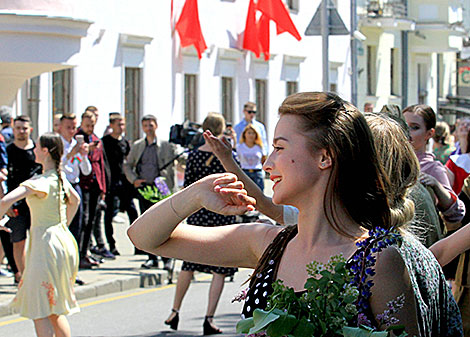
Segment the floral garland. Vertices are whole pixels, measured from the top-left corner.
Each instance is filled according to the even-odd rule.
[[[358,312],[358,326],[363,325],[373,327],[366,313],[370,311],[369,299],[371,295],[371,289],[374,284],[369,278],[375,275],[376,254],[380,252],[385,248],[394,245],[400,246],[402,242],[402,237],[394,227],[388,230],[377,226],[375,229],[369,231],[369,237],[356,243],[358,249],[350,260],[349,267],[353,276],[352,283],[357,286],[359,293],[359,297],[356,304]]]
[[[387,303],[387,310],[375,317],[378,323],[387,327],[386,331],[378,332],[366,315],[370,310],[369,299],[373,282],[369,278],[375,275],[376,254],[392,245],[401,245],[402,239],[395,227],[388,230],[378,227],[369,231],[369,238],[356,243],[358,249],[348,263],[341,255],[331,257],[327,264],[322,264],[314,261],[307,266],[308,278],[305,284],[306,291],[299,297],[292,288],[284,286],[280,280],[273,283],[273,292],[270,296],[266,310],[255,309],[252,317],[239,321],[237,325],[237,332],[248,334],[252,337],[259,336],[279,337],[284,336],[389,336],[392,330],[396,336],[407,336],[403,326],[396,325],[399,321],[393,316],[404,306],[404,294]],[[248,292],[244,291],[233,300],[243,300]]]

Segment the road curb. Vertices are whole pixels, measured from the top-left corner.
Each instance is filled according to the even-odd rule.
[[[93,282],[92,283],[74,287],[75,295],[78,300],[83,300],[105,295],[109,294],[122,292],[139,288],[148,288],[162,286],[168,279],[168,272],[161,270],[146,270],[144,271],[139,271],[139,274],[134,276],[124,276],[110,280]],[[17,309],[9,306],[10,301],[6,302],[0,303],[0,317],[3,317],[16,314],[18,313]],[[176,281],[179,274],[179,270],[173,272],[173,281]]]

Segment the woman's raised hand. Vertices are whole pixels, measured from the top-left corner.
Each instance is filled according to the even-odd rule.
[[[215,137],[209,130],[206,130],[203,134],[205,141],[211,148],[214,154],[222,161],[225,159],[230,159],[232,156],[232,147],[230,141],[228,141],[225,137],[219,138]]]
[[[419,178],[419,182],[423,184],[424,186],[428,186],[434,189],[440,184],[438,180],[433,176],[423,172],[421,172]]]
[[[237,179],[236,175],[228,173],[210,175],[197,182],[200,188],[198,196],[202,207],[214,212],[225,215],[235,215],[244,214],[245,212],[254,210],[254,206],[257,201],[253,198],[248,196],[242,182]]]

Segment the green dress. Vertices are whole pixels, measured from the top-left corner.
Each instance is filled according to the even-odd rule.
[[[34,191],[45,193],[39,196],[35,194],[28,196],[26,200],[31,212],[31,225],[29,242],[27,247],[25,269],[18,287],[18,292],[10,305],[18,309],[20,315],[32,319],[44,318],[53,314],[62,315],[78,312],[79,308],[73,288],[78,270],[79,261],[77,244],[67,225],[66,214],[66,205],[63,200],[64,192],[68,194],[72,187],[63,174],[63,188],[59,189],[59,183],[58,176],[55,170],[49,170],[43,174],[23,182],[20,186],[25,186]]]

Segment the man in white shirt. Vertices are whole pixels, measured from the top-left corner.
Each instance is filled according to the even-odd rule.
[[[234,127],[237,137],[237,144],[239,143],[241,134],[247,125],[251,123],[255,127],[259,133],[261,137],[263,144],[263,155],[268,156],[269,143],[268,145],[266,130],[264,124],[256,120],[255,117],[257,112],[257,108],[255,103],[251,102],[248,102],[244,104],[243,112],[245,117]]]
[[[88,144],[83,141],[78,142],[74,138],[77,128],[77,122],[75,114],[64,114],[60,120],[59,131],[64,147],[64,154],[62,158],[62,166],[67,179],[82,198],[82,194],[79,184],[80,171],[83,175],[89,175],[92,170],[90,161],[88,159]],[[82,225],[81,223],[83,206],[81,201],[79,208],[69,228],[79,245],[82,229]]]

